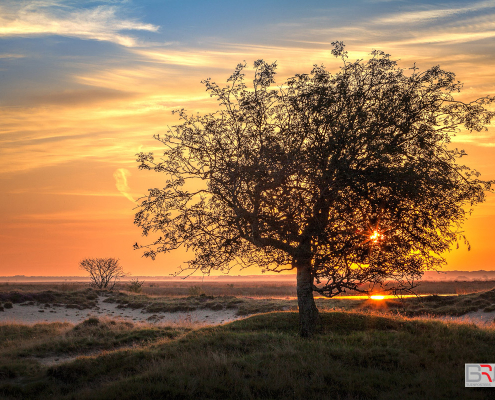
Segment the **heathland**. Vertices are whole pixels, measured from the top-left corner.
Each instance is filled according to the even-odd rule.
[[[156,313],[183,313],[203,309],[213,312],[233,311],[242,319],[222,325],[208,326],[189,323],[169,325],[162,322],[144,323],[93,315],[76,324],[60,322],[23,325],[10,322],[0,323],[0,399],[137,399],[276,399],[280,398],[391,399],[492,398],[493,388],[464,388],[464,363],[490,363],[495,361],[495,329],[492,324],[478,326],[473,323],[445,322],[434,317],[454,317],[480,311],[491,316],[495,309],[495,281],[471,282],[422,283],[416,292],[434,296],[386,299],[379,301],[368,299],[316,299],[322,315],[318,333],[309,340],[298,337],[298,319],[292,284],[228,283],[145,282],[140,293],[131,292],[124,282],[114,291],[98,291],[81,284],[0,284],[0,306],[10,313],[28,303],[42,308],[71,307],[92,311],[101,299],[122,309],[132,309]]]

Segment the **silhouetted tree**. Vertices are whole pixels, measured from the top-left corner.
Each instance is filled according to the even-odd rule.
[[[99,289],[105,289],[103,288],[113,289],[113,288],[118,280],[126,276],[121,265],[119,264],[119,260],[114,258],[88,258],[80,261],[79,267],[89,273],[93,285]]]
[[[273,86],[276,65],[256,60],[252,89],[246,86],[243,73],[246,64],[239,64],[223,88],[208,79],[204,83],[209,94],[219,100],[220,111],[204,115],[189,115],[183,110],[178,111],[182,123],[155,137],[165,145],[164,157],[156,161],[152,153],[138,153],[140,168],[163,172],[167,177],[164,189],[149,189],[149,196],[141,201],[135,220],[145,236],[154,231],[161,235],[154,243],[147,245],[144,255],[154,258],[157,253],[170,251],[183,246],[196,255],[181,271],[209,273],[213,270],[228,272],[234,265],[259,266],[265,271],[297,270],[297,287],[301,336],[312,336],[319,316],[313,297],[313,291],[331,297],[348,290],[368,291],[374,285],[390,282],[387,288],[394,291],[410,288],[426,269],[436,269],[446,262],[441,254],[463,237],[460,228],[471,206],[482,201],[492,182],[480,180],[477,172],[457,163],[465,151],[449,148],[450,137],[462,127],[469,131],[483,130],[495,114],[484,107],[495,99],[487,96],[465,104],[451,96],[462,88],[453,73],[434,67],[422,72],[415,67],[404,71],[382,51],[373,51],[369,60],[349,62],[342,42],[335,42],[332,53],[344,61],[340,71],[333,75],[322,66],[315,66],[311,73],[296,75],[277,88]]]

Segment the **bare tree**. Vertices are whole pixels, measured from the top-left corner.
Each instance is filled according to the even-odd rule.
[[[118,280],[126,276],[121,265],[119,264],[119,260],[114,258],[88,258],[80,261],[79,267],[89,273],[93,285],[99,289],[105,289],[103,288],[113,289]]]
[[[311,336],[316,328],[318,313],[312,292],[331,297],[348,290],[369,291],[373,286],[386,284],[389,291],[410,289],[426,269],[438,269],[446,262],[441,254],[464,238],[461,227],[472,206],[483,201],[493,182],[480,180],[479,173],[457,162],[466,152],[449,147],[450,138],[462,127],[468,131],[484,130],[495,114],[484,107],[495,99],[487,96],[465,104],[452,96],[463,87],[454,74],[435,66],[421,73],[415,66],[406,71],[382,51],[373,51],[369,60],[349,62],[342,42],[335,42],[332,53],[343,60],[342,69],[333,75],[322,66],[315,66],[311,73],[295,75],[278,88],[273,86],[276,66],[260,60],[255,63],[253,87],[249,90],[242,74],[246,64],[239,64],[223,88],[209,79],[203,82],[210,95],[218,99],[220,110],[212,114],[188,116],[184,110],[177,111],[183,122],[156,138],[165,145],[163,158],[156,160],[152,153],[138,155],[139,167],[167,174],[165,188],[149,189],[149,196],[141,201],[135,220],[145,236],[154,231],[160,236],[152,243],[134,248],[145,248],[145,256],[152,257],[184,246],[196,255],[181,271],[209,274],[213,269],[227,272],[235,265],[260,267],[265,271],[297,270],[297,287],[301,336]]]

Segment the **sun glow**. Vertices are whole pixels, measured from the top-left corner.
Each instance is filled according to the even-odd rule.
[[[380,233],[376,230],[374,230],[372,234],[370,235],[370,239],[373,243],[377,243],[380,240],[384,238],[384,235]]]
[[[383,295],[373,295],[369,297],[373,300],[381,300],[385,299],[385,296]]]

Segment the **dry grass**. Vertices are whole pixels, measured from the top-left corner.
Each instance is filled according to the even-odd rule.
[[[280,298],[297,296],[295,277],[293,282],[286,280],[278,282],[268,281],[223,283],[225,282],[206,282],[200,283],[196,281],[164,282],[145,282],[142,288],[142,293],[151,296],[188,296],[192,287],[197,286],[207,295],[220,296],[233,296],[240,297],[244,296],[255,297],[275,297]],[[466,294],[490,290],[495,288],[495,281],[422,281],[413,291],[419,295],[430,294]],[[350,291],[344,295],[360,294],[359,293]],[[115,289],[125,290],[125,286],[121,285]]]
[[[455,296],[442,296],[434,295],[423,297],[399,299],[391,299],[380,301],[367,300],[363,302],[356,308],[362,310],[372,310],[384,313],[389,313],[400,314],[406,316],[418,316],[422,315],[431,316],[461,316],[473,312],[481,310],[487,312],[495,311],[495,288],[493,290]]]
[[[29,289],[19,290],[1,291],[0,287],[0,305],[3,301],[4,306],[9,303],[17,304],[36,305],[42,305],[46,304],[51,305],[64,305],[68,308],[86,309],[95,307],[98,296],[101,291],[97,291],[90,288],[81,289],[76,291],[70,291],[48,290],[39,291],[34,288],[29,287]]]
[[[21,399],[66,399],[79,398],[106,399],[164,398],[229,399],[327,398],[346,399],[396,399],[399,393],[403,400],[449,398],[482,399],[493,394],[483,389],[463,388],[464,363],[495,361],[495,327],[480,328],[464,323],[444,323],[428,319],[423,315],[460,315],[473,310],[495,310],[495,291],[479,292],[480,285],[466,283],[430,284],[440,290],[474,290],[471,294],[449,297],[436,296],[378,301],[341,299],[316,299],[317,305],[321,311],[321,325],[315,338],[310,341],[299,339],[295,298],[256,298],[252,293],[293,290],[284,286],[251,287],[246,284],[237,288],[253,296],[236,297],[230,294],[212,295],[213,286],[201,286],[204,295],[187,296],[196,282],[188,286],[175,287],[165,286],[152,287],[154,293],[98,292],[85,288],[77,290],[54,290],[50,286],[31,286],[0,288],[1,302],[13,301],[16,308],[23,301],[86,304],[102,293],[122,307],[142,308],[154,312],[199,309],[236,309],[239,315],[285,310],[259,315],[221,326],[201,328],[186,320],[176,325],[133,323],[105,318],[90,318],[77,325],[64,323],[27,325],[0,324],[0,398],[8,400]],[[218,293],[236,288],[223,284],[215,287]],[[181,298],[179,291],[166,295],[171,289],[187,291]]]
[[[203,282],[182,280],[178,281],[148,281],[144,282],[141,293],[151,297],[182,297],[191,295],[191,289],[197,286],[205,295],[216,296],[257,297],[265,298],[270,297],[279,298],[296,297],[296,284],[295,280],[268,281],[212,282]],[[495,281],[422,281],[414,292],[421,295],[428,294],[467,294],[490,290],[495,288]],[[89,283],[73,282],[44,282],[35,283],[5,282],[0,284],[0,292],[18,291],[23,292],[37,292],[51,290],[61,292],[77,292],[89,287]],[[130,282],[121,282],[116,285],[115,290],[126,292]],[[349,292],[345,295],[359,294]]]
[[[174,312],[186,312],[205,309],[214,311],[227,310],[236,310],[237,315],[243,316],[274,311],[293,311],[297,309],[296,297],[273,297],[218,295],[207,294],[215,287],[219,293],[226,288],[224,284],[210,287],[180,283],[181,287],[172,287],[169,281],[164,287],[153,287],[155,294],[151,295],[145,290],[140,294],[123,291],[100,291],[87,288],[74,291],[66,291],[50,290],[36,291],[37,285],[31,286],[23,285],[22,289],[10,287],[8,292],[0,292],[0,305],[6,307],[11,303],[22,305],[34,304],[46,306],[55,305],[81,309],[94,308],[97,304],[98,296],[103,295],[108,297],[105,301],[118,304],[119,308],[141,309],[149,313]],[[495,311],[495,291],[479,291],[483,285],[492,287],[490,282],[442,282],[429,282],[429,287],[444,291],[460,290],[457,284],[463,284],[463,290],[471,289],[474,293],[455,296],[441,296],[435,295],[417,298],[390,299],[382,301],[345,299],[337,297],[333,299],[317,298],[316,302],[319,309],[330,310],[370,309],[385,312],[399,313],[405,315],[448,315],[459,316],[476,310]],[[155,293],[169,293],[172,288],[190,293],[203,293],[198,295],[177,296],[178,291],[171,295],[159,295]],[[262,289],[267,291],[283,289],[286,287],[269,285],[254,288],[256,293],[261,293]],[[242,288],[246,293],[254,289],[245,282]],[[234,289],[228,285],[227,290]]]
[[[107,321],[88,320],[76,326],[61,326],[50,324],[28,327],[8,327],[23,333],[26,342],[20,341],[15,349],[0,349],[0,397],[7,400],[20,399],[70,399],[74,398],[109,399],[270,399],[334,398],[339,399],[434,399],[483,399],[492,394],[490,389],[472,389],[463,387],[464,362],[482,362],[495,359],[495,329],[481,329],[463,324],[448,324],[415,318],[387,317],[368,312],[322,312],[319,333],[311,341],[298,338],[298,318],[295,312],[263,314],[226,325],[189,331],[164,330],[164,335],[149,334],[150,330],[158,328],[144,325],[112,325]],[[93,338],[93,347],[86,346],[75,360],[65,344],[68,339],[74,344],[85,337]],[[125,334],[137,339],[123,347],[112,347],[115,339]],[[43,363],[54,354],[63,362],[49,366]],[[26,357],[26,348],[39,358]],[[41,339],[33,342],[37,334]]]

